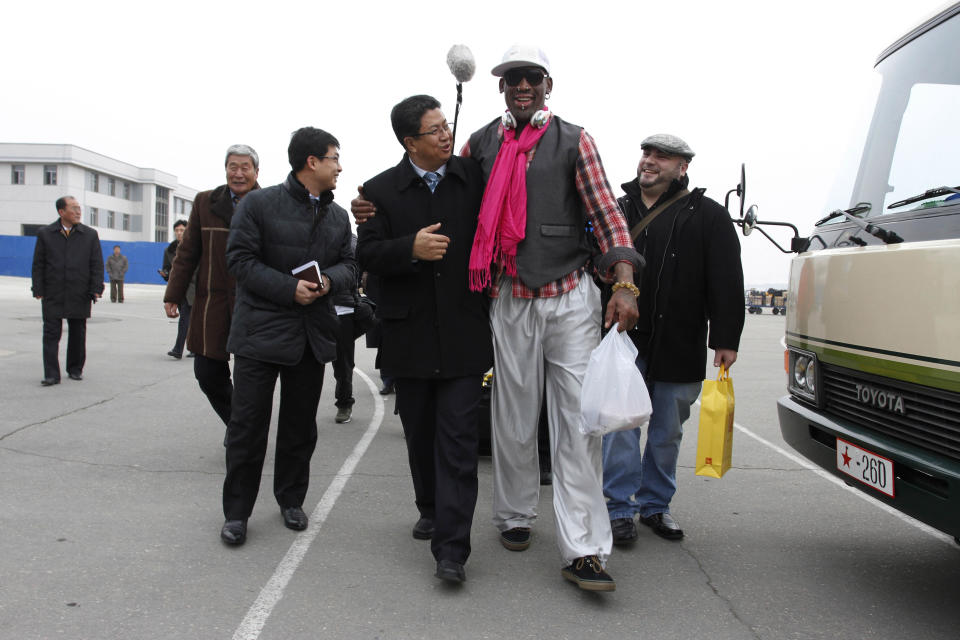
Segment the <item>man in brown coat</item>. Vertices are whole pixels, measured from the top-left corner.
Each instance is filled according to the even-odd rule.
[[[196,291],[187,338],[188,349],[195,354],[194,371],[200,387],[225,426],[230,420],[233,387],[226,348],[235,300],[236,280],[227,270],[225,253],[231,218],[241,198],[258,187],[259,158],[255,150],[247,145],[233,145],[227,150],[225,159],[226,183],[212,190],[199,193],[195,198],[187,225],[173,262],[164,296],[164,305],[167,317],[178,317],[178,303],[183,300],[196,272]]]

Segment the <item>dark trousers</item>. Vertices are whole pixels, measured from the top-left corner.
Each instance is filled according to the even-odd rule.
[[[251,513],[258,494],[266,451],[275,385],[278,377],[281,384],[274,472],[274,495],[281,508],[302,505],[308,489],[310,461],[317,441],[316,415],[322,388],[324,365],[316,360],[308,344],[301,361],[294,366],[286,366],[235,356],[233,376],[234,382],[233,406],[227,432],[226,457],[226,474],[223,490],[223,509],[226,520],[247,519]]]
[[[398,379],[397,404],[405,435],[417,507],[422,517],[432,518],[435,526],[431,547],[434,557],[464,563],[470,554],[470,533],[478,492],[477,469],[477,406],[480,400],[481,375],[473,375],[454,379],[430,380],[407,378]]]
[[[196,354],[194,360],[194,373],[201,389],[207,397],[212,407],[223,422],[225,426],[229,423],[231,411],[233,387],[229,365],[228,361],[220,361]]]
[[[178,305],[179,316],[178,327],[178,331],[176,341],[172,351],[177,354],[182,354],[189,326],[191,309],[191,305],[184,301]]]
[[[340,408],[353,406],[355,402],[352,391],[352,380],[355,363],[354,313],[338,316],[338,331],[336,337],[336,359],[333,363],[333,371],[336,383],[335,391],[336,407]]]
[[[123,280],[118,280],[110,279],[110,296],[111,302],[118,302],[122,303],[124,301],[123,290]]]
[[[60,380],[61,376],[59,360],[59,343],[62,336],[63,318],[52,318],[43,316],[43,332],[42,349],[44,369],[44,378]],[[85,350],[86,318],[67,318],[68,335],[66,369],[68,374],[81,374],[85,363]]]

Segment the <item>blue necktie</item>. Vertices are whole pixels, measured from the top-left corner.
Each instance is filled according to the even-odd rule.
[[[424,174],[423,178],[427,185],[433,194],[440,179],[440,177],[437,173],[428,171]]]

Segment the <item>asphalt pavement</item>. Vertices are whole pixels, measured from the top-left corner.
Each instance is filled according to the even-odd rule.
[[[720,481],[694,476],[696,406],[684,440],[673,512],[687,534],[681,543],[660,539],[644,526],[634,547],[614,550],[608,566],[618,590],[605,594],[583,592],[560,577],[549,486],[543,489],[532,547],[521,554],[502,549],[491,521],[491,469],[489,457],[480,461],[480,489],[466,584],[452,588],[434,578],[429,544],[409,534],[417,516],[399,419],[393,413],[393,396],[380,397],[373,353],[358,342],[353,421],[336,425],[332,372],[328,366],[318,415],[319,437],[305,509],[312,521],[301,534],[285,529],[272,494],[272,441],[246,545],[232,549],[220,543],[223,427],[196,386],[191,359],[175,360],[165,355],[175,341],[176,323],[163,315],[161,286],[127,285],[125,304],[97,303],[88,327],[85,379],[42,388],[40,305],[30,297],[29,280],[0,276],[0,640],[68,639],[521,638],[710,638],[956,638],[960,615],[960,548],[952,540],[892,514],[803,465],[780,439],[774,401],[784,390],[782,317],[749,316],[738,362],[732,371],[738,399],[733,469]]]

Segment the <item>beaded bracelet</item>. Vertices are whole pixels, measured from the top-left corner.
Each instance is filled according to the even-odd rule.
[[[626,281],[621,281],[612,285],[611,291],[615,293],[619,289],[623,288],[629,290],[633,294],[635,298],[639,297],[640,293],[639,289],[634,283]]]

